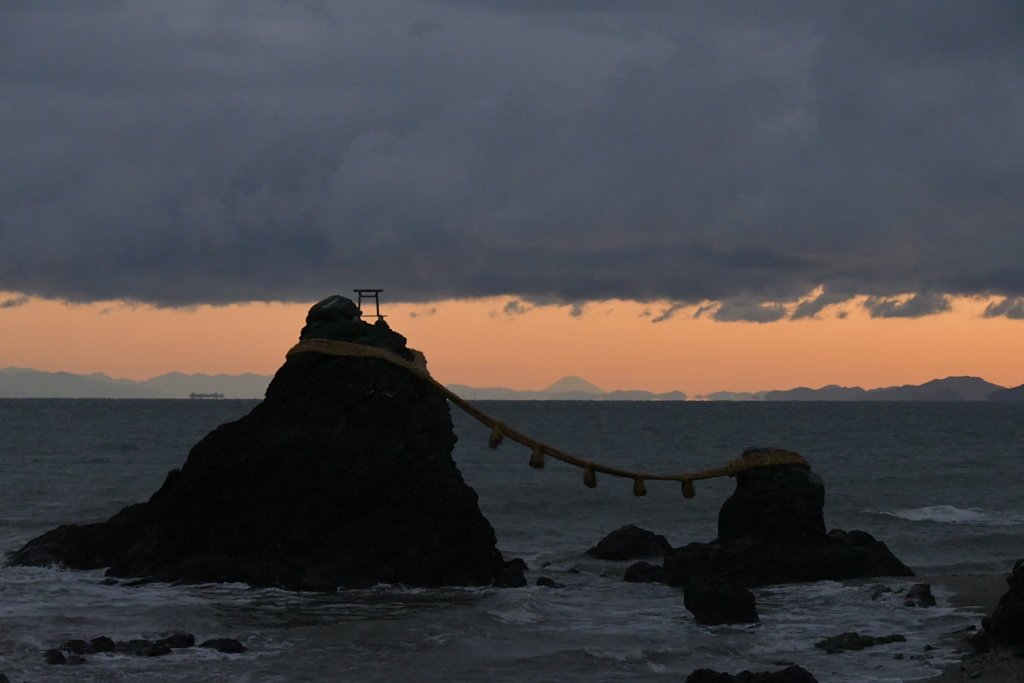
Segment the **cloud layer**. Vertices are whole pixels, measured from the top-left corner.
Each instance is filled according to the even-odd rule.
[[[943,310],[949,294],[1002,295],[1012,301],[990,315],[1020,315],[1012,302],[1024,294],[1024,12],[1018,3],[929,2],[629,3],[604,1],[384,0],[362,3],[212,0],[153,3],[9,1],[0,11],[0,289],[76,301],[126,299],[170,306],[255,300],[307,301],[354,287],[384,287],[390,301],[510,294],[528,302],[610,300],[720,301],[719,319],[771,320],[782,316],[780,302],[794,302],[823,287],[792,314],[802,318],[858,294],[871,296],[873,316],[920,315]]]

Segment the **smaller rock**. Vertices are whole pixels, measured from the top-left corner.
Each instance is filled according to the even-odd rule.
[[[0,673],[0,683],[11,683],[9,678],[4,674]]]
[[[507,568],[512,568],[517,569],[520,571],[525,572],[529,570],[527,563],[521,558],[513,558],[513,559],[504,561],[504,566]]]
[[[69,654],[66,659],[66,664],[73,666],[84,664],[87,660],[83,657],[78,655],[73,654]]]
[[[889,595],[894,593],[894,591],[891,587],[885,586],[881,584],[877,584],[872,587],[871,600],[877,600],[884,595]]]
[[[526,587],[528,583],[522,570],[515,566],[506,565],[499,576],[495,581],[493,585],[498,588],[519,588]]]
[[[627,568],[622,579],[626,582],[645,583],[666,583],[664,566],[654,565],[644,561],[640,561]]]
[[[65,652],[76,655],[92,654],[96,652],[96,650],[92,643],[78,639],[73,639],[64,642],[59,649]]]
[[[90,640],[89,642],[92,647],[94,652],[100,653],[115,652],[115,644],[113,640],[106,636],[100,636]]]
[[[904,600],[904,605],[908,607],[928,607],[935,606],[937,602],[931,591],[931,585],[927,583],[919,583],[914,585],[908,590]]]
[[[858,651],[869,647],[896,642],[905,642],[906,638],[900,634],[895,634],[879,637],[866,636],[853,632],[846,632],[835,636],[829,637],[815,643],[815,647],[824,650],[828,654],[833,654],[850,651]]]
[[[214,649],[223,653],[236,654],[245,652],[246,648],[237,640],[229,638],[216,638],[205,641],[198,646],[200,647]]]
[[[56,649],[49,649],[44,653],[44,657],[47,664],[52,665],[63,665],[67,663],[67,660],[63,653]]]
[[[756,623],[760,620],[756,610],[756,600],[753,593],[736,582],[719,577],[707,576],[694,576],[683,585],[684,597],[684,607],[694,614],[696,622],[706,625]]]
[[[552,579],[546,576],[542,576],[537,579],[536,584],[538,586],[546,587],[551,588],[565,588],[565,585],[556,582]]]
[[[665,537],[629,524],[609,534],[585,553],[590,556],[599,559],[619,561],[652,557],[663,557],[673,549]]]
[[[195,644],[195,639],[194,635],[187,633],[176,633],[169,636],[156,640],[155,644],[165,646],[172,649],[177,649],[193,647]]]

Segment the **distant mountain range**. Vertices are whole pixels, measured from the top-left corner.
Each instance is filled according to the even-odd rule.
[[[272,376],[248,373],[239,375],[219,375],[170,373],[142,381],[113,378],[101,373],[79,375],[66,372],[47,372],[21,368],[0,369],[0,398],[187,398],[192,394],[221,394],[223,398],[262,399]],[[793,389],[755,392],[718,392],[695,396],[697,400],[757,401],[1024,401],[1024,385],[1008,389],[976,377],[948,377],[923,384],[871,389],[830,385],[817,389],[802,387]],[[579,377],[567,376],[543,390],[516,390],[500,387],[478,388],[457,384],[447,385],[453,392],[468,400],[561,400],[678,401],[687,400],[687,394],[680,391],[657,393],[641,390],[620,390],[607,392]]]
[[[687,399],[687,394],[679,391],[664,393],[657,393],[641,390],[619,390],[608,392],[576,376],[566,376],[543,390],[514,390],[501,387],[477,388],[459,384],[450,384],[446,387],[466,400],[608,400],[631,401],[662,400],[682,401]]]
[[[189,398],[190,394],[222,394],[224,398],[263,398],[271,376],[248,373],[239,375],[219,375],[170,373],[142,381],[113,378],[101,373],[82,375],[65,372],[47,372],[21,368],[0,369],[0,398]]]
[[[860,387],[848,387],[830,385],[817,389],[802,387],[786,390],[777,390],[752,393],[738,393],[720,392],[696,397],[707,400],[815,401],[951,401],[1024,400],[1024,386],[1008,389],[976,377],[948,377],[927,382],[921,385],[906,385],[866,390]]]

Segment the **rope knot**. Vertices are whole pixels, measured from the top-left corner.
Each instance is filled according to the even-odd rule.
[[[503,428],[505,427],[501,421],[495,421],[493,425],[492,432],[489,438],[488,444],[491,449],[497,449],[502,442],[504,435]]]
[[[545,464],[544,457],[544,448],[543,444],[538,444],[534,446],[529,462],[529,466],[536,469],[543,469]]]

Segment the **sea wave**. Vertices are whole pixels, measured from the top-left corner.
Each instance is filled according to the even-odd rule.
[[[933,522],[949,524],[959,524],[985,526],[1012,526],[1024,524],[1024,513],[1018,512],[990,510],[975,508],[961,508],[949,505],[937,505],[910,509],[887,511],[868,510],[869,513],[890,516],[910,521],[921,522]]]

